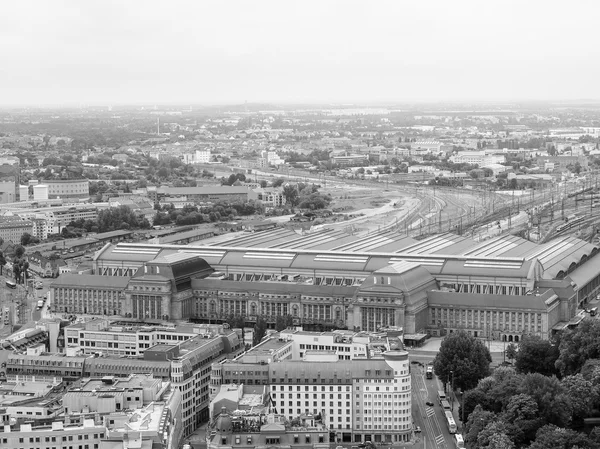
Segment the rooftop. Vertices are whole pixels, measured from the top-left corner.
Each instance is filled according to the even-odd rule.
[[[127,286],[130,279],[129,277],[121,276],[110,276],[110,282],[107,282],[106,276],[82,274],[63,273],[56,280],[52,282],[51,287],[84,287],[94,289],[113,289],[124,290]]]

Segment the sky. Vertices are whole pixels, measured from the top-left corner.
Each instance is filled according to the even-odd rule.
[[[541,1],[475,0],[314,1],[310,0],[178,1],[15,0],[3,3],[0,18],[0,106],[159,104],[176,104],[309,103],[454,102],[600,99],[600,30],[598,23],[600,0]]]

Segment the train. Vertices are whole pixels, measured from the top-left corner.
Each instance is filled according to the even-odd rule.
[[[564,223],[560,225],[556,228],[556,232],[561,232],[570,229],[583,221],[586,218],[583,216],[578,216],[573,214],[567,217],[565,223]]]

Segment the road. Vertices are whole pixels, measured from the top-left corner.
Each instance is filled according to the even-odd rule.
[[[443,390],[443,386],[435,376],[433,379],[426,379],[425,370],[425,364],[422,365],[411,363],[412,397],[413,418],[416,425],[422,429],[421,438],[426,448],[448,449],[452,449],[456,447],[454,435],[450,433],[446,424],[445,414],[438,400],[438,391]],[[458,407],[457,402],[453,400],[453,410],[456,417]],[[425,402],[431,402],[434,406],[428,406]],[[459,420],[457,420],[457,425],[460,430]]]
[[[9,280],[6,276],[0,276],[0,309],[2,313],[2,318],[0,321],[0,338],[4,338],[12,333],[14,325],[23,325],[29,322],[35,322],[41,320],[43,310],[37,310],[37,304],[38,300],[46,296],[53,279],[37,278],[33,279],[31,285],[42,281],[43,289],[35,289],[31,286],[27,287],[19,285],[14,290],[6,286],[6,281]],[[4,317],[5,315],[4,311],[7,307],[10,310],[8,323]],[[47,302],[44,307],[48,306]]]

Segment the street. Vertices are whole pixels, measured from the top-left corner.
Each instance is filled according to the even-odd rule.
[[[38,300],[43,299],[48,294],[49,286],[54,280],[49,278],[30,278],[29,286],[19,285],[14,289],[7,286],[6,281],[12,281],[13,279],[3,275],[0,278],[0,308],[3,317],[0,321],[0,338],[4,338],[12,333],[15,325],[24,325],[29,322],[35,322],[41,320],[43,309],[38,311],[37,304]],[[38,282],[42,283],[43,289],[35,289],[34,287]],[[48,308],[48,301],[45,301],[44,308]],[[5,313],[5,309],[9,309],[9,314]]]
[[[435,376],[431,379],[426,379],[425,370],[425,363],[421,364],[411,363],[412,399],[413,418],[416,426],[421,427],[420,441],[414,446],[444,449],[450,449],[455,447],[454,436],[449,431],[446,422],[445,413],[438,400],[438,391],[443,390],[443,386]],[[457,415],[458,405],[455,400],[453,405],[455,420]],[[432,402],[433,406],[426,405],[426,402]],[[429,359],[431,362],[434,358],[430,355]],[[458,427],[460,432],[461,426]]]

